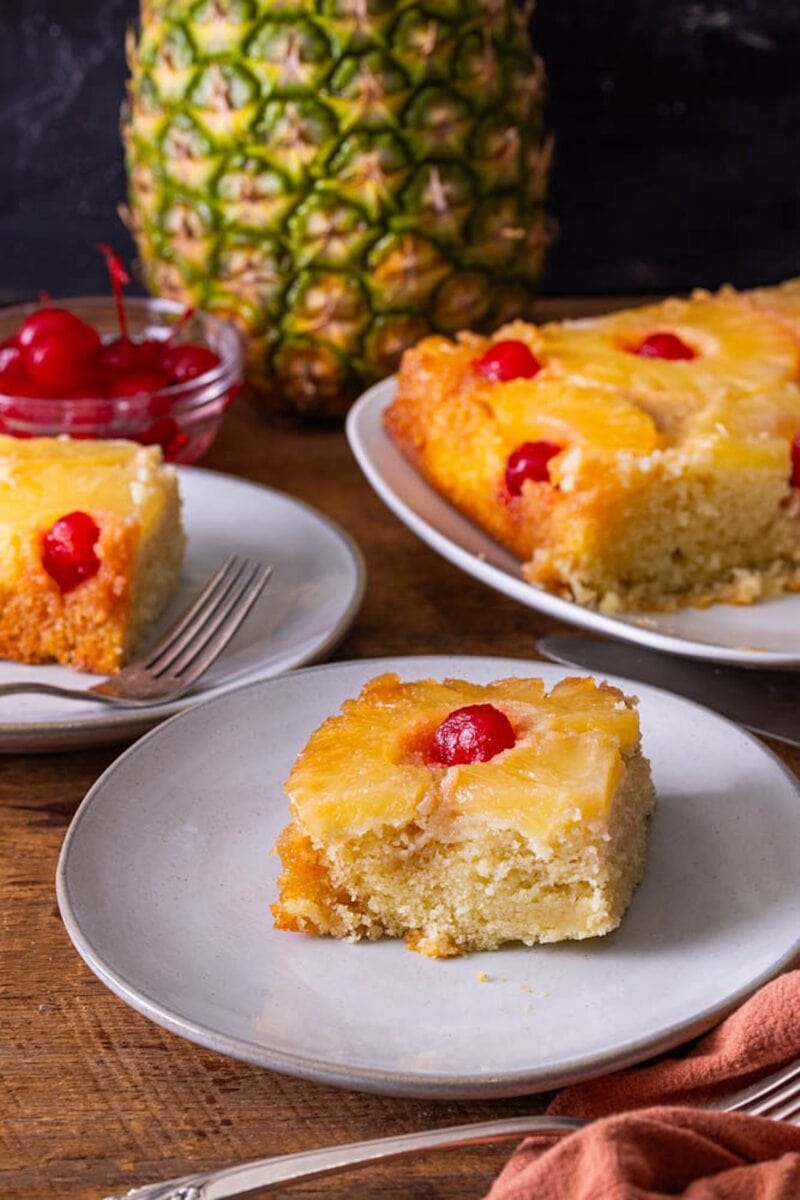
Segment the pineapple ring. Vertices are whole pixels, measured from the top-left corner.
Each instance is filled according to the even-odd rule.
[[[495,385],[487,397],[503,440],[512,450],[523,442],[539,440],[553,441],[567,450],[578,444],[586,453],[606,455],[625,451],[645,456],[660,446],[660,436],[651,415],[624,396],[595,387],[571,386],[539,376],[533,380],[515,380]]]
[[[553,373],[583,383],[620,388],[636,396],[658,396],[659,403],[684,407],[689,399],[695,408],[704,407],[709,396],[774,387],[797,377],[799,362],[797,342],[788,329],[755,312],[735,296],[714,297],[699,295],[690,301],[669,300],[661,304],[586,321],[547,325],[541,329],[544,360]],[[639,357],[634,351],[643,339],[655,332],[672,332],[698,353],[693,360],[671,360]]]

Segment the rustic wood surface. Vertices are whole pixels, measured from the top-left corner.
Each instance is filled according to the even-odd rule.
[[[60,845],[70,820],[87,789],[116,754],[114,748],[47,756],[6,756],[0,762],[0,1193],[7,1200],[94,1200],[136,1185],[246,1159],[445,1124],[541,1111],[546,1096],[482,1102],[413,1101],[336,1090],[272,1073],[205,1051],[161,1029],[127,1007],[93,976],[70,945],[57,911],[53,880]],[[355,536],[367,558],[368,584],[362,611],[334,656],[339,659],[395,654],[455,652],[535,656],[536,637],[565,629],[465,576],[418,541],[381,505],[362,477],[339,430],[302,430],[268,424],[251,403],[239,401],[203,465],[273,486],[306,500],[339,522]],[[467,1198],[482,1196],[508,1152],[508,1147],[444,1153],[405,1164],[308,1184],[291,1193],[300,1196]],[[545,316],[599,310],[611,301],[542,303]],[[772,748],[800,774],[800,755],[776,744]]]

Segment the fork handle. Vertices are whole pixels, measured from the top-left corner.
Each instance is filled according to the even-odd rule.
[[[11,683],[0,684],[0,697],[29,693],[47,694],[64,698],[84,700],[90,701],[95,700],[107,703],[115,703],[112,698],[92,689],[73,689],[45,683],[20,681]]]
[[[444,1149],[514,1140],[525,1134],[542,1131],[553,1132],[562,1136],[584,1126],[586,1122],[578,1119],[541,1116],[527,1116],[449,1127],[438,1130],[394,1136],[334,1147],[268,1158],[131,1190],[122,1197],[110,1197],[109,1200],[229,1200],[332,1174],[434,1149]]]

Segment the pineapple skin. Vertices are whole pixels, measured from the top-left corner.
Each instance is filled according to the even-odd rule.
[[[248,378],[270,408],[314,419],[340,419],[362,387],[394,371],[404,350],[427,334],[493,328],[511,319],[528,316],[551,230],[544,206],[552,143],[543,128],[544,69],[527,41],[527,8],[503,0],[142,0],[140,28],[127,39],[130,77],[122,129],[129,175],[129,206],[125,214],[137,242],[144,279],[154,293],[234,319],[247,337]]]

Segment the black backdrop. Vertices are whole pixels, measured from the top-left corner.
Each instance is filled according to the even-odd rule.
[[[675,290],[698,284],[770,282],[800,272],[800,187],[797,144],[800,131],[800,0],[540,0],[532,22],[535,43],[547,62],[550,81],[549,122],[558,139],[551,207],[561,229],[541,290],[566,293]],[[0,299],[48,288],[56,294],[105,289],[103,267],[91,246],[107,239],[130,255],[130,242],[115,213],[125,189],[118,134],[118,112],[124,85],[124,30],[136,13],[136,0],[0,0]]]

